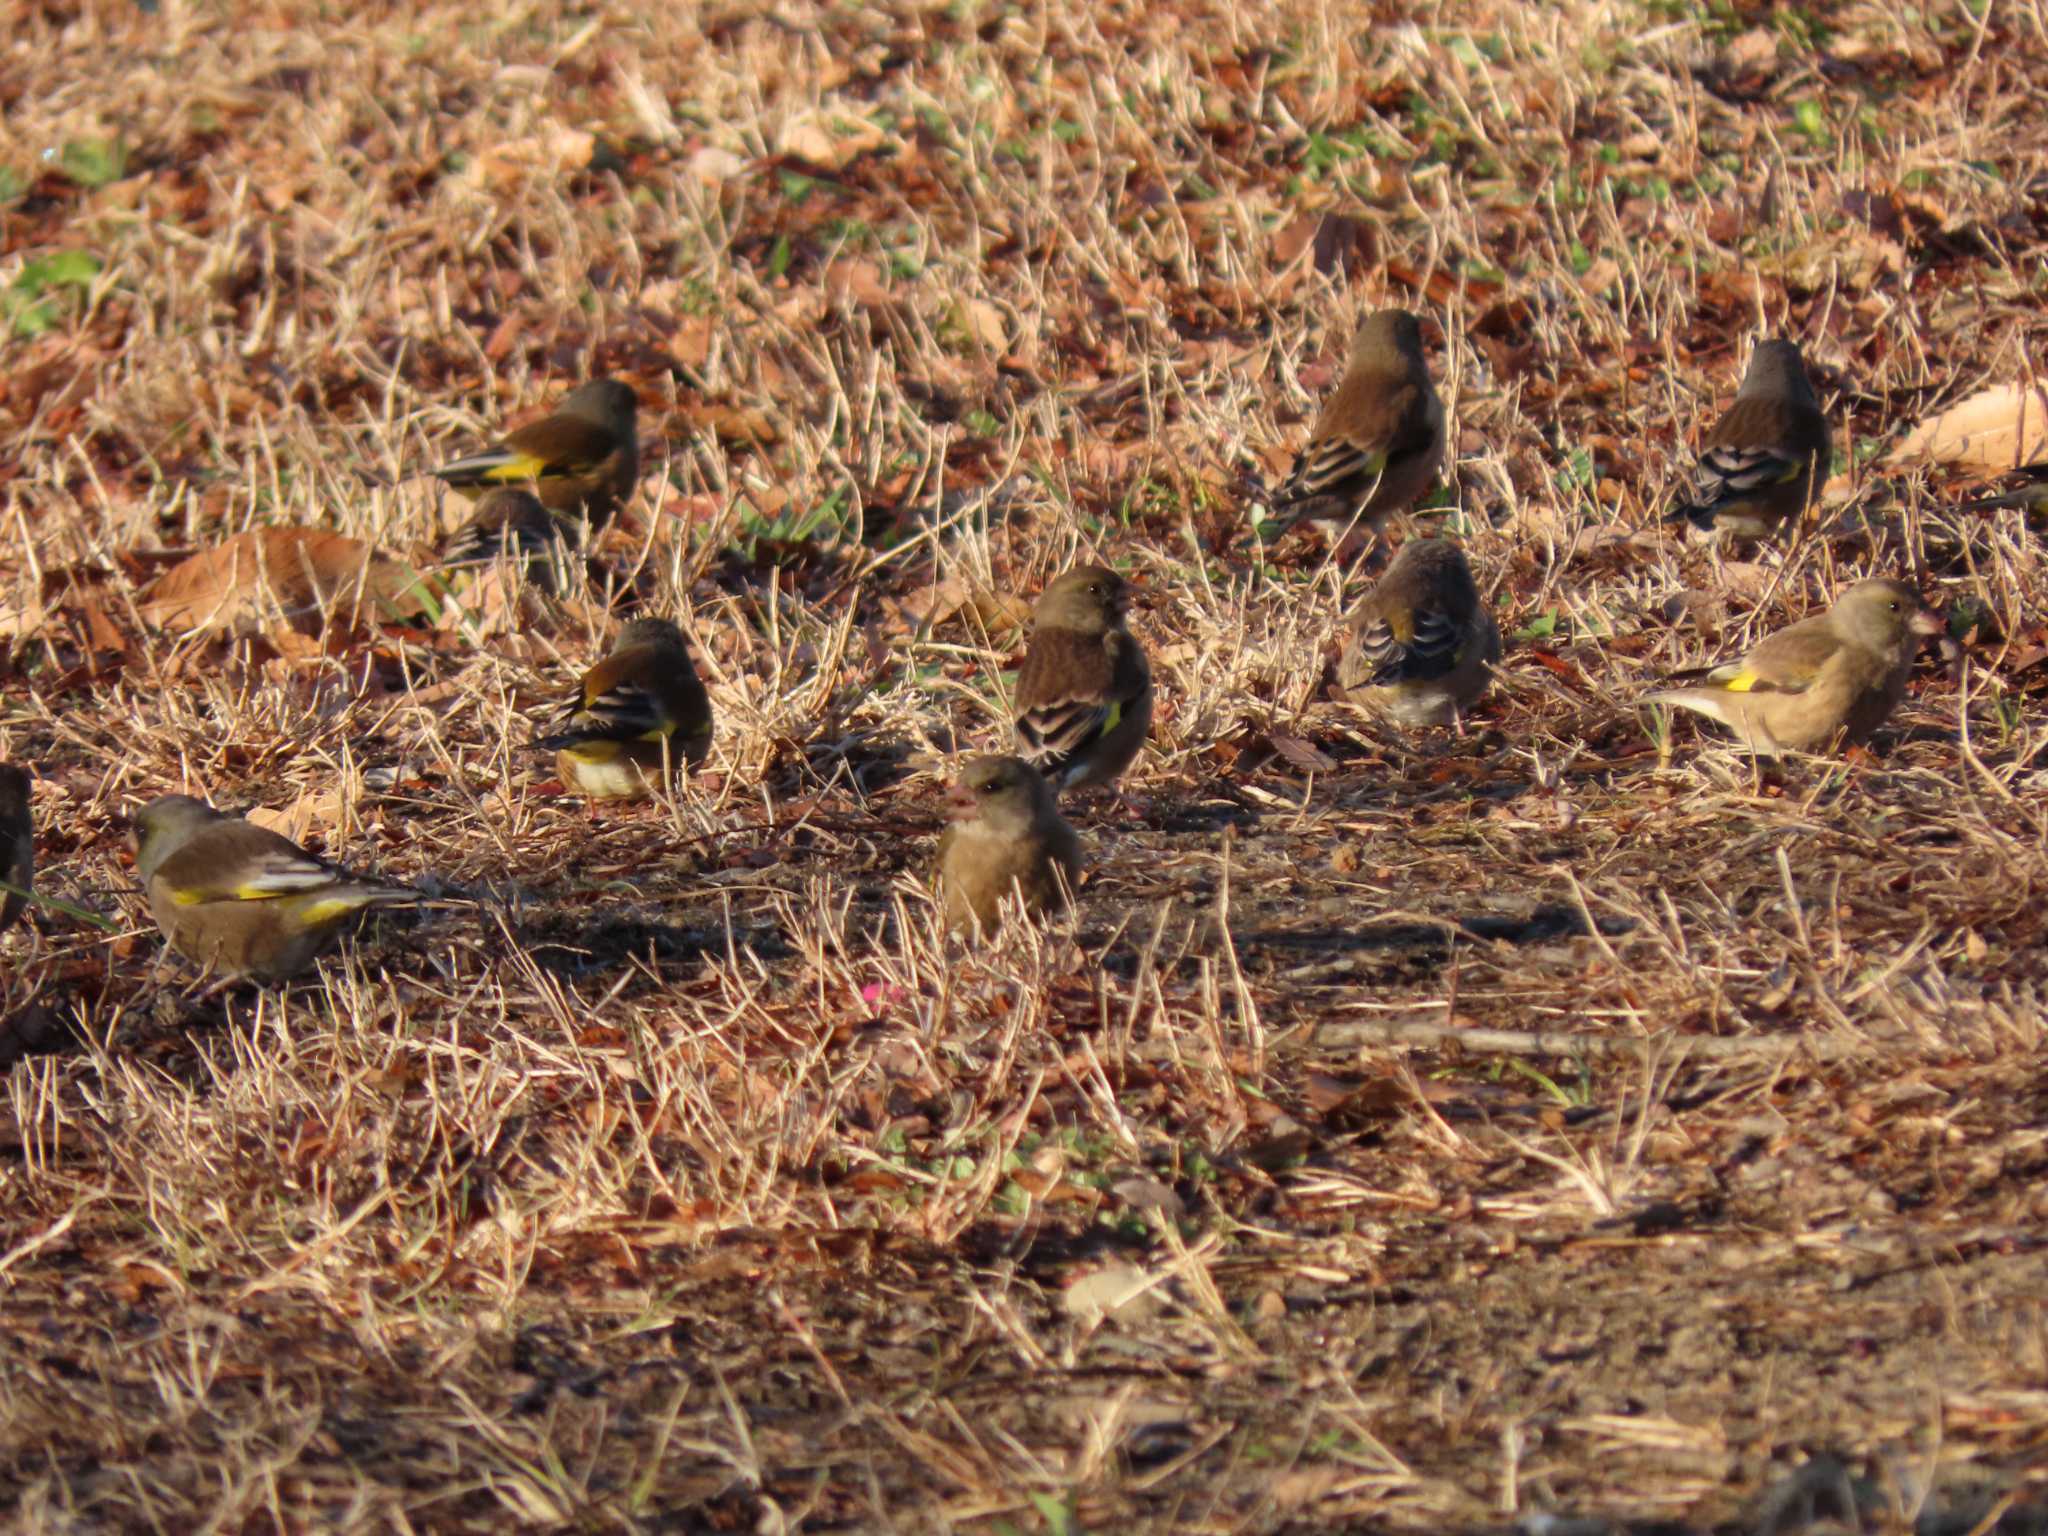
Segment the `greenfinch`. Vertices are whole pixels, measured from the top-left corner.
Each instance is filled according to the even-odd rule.
[[[1388,309],[1369,314],[1354,334],[1344,375],[1321,412],[1288,477],[1272,498],[1275,522],[1261,532],[1271,540],[1305,518],[1337,535],[1353,524],[1376,532],[1390,516],[1410,508],[1426,494],[1436,477],[1445,446],[1445,414],[1424,358],[1419,320],[1406,311]]]
[[[446,567],[492,566],[503,558],[523,568],[528,579],[552,586],[552,572],[563,551],[569,531],[530,490],[500,486],[480,497],[469,520],[440,543],[439,562]]]
[[[1958,511],[1984,511],[2008,508],[2018,508],[2033,512],[2048,511],[2048,463],[2037,463],[2018,467],[2009,472],[2017,483],[2000,493],[1962,503]]]
[[[1348,699],[1409,726],[1450,723],[1483,692],[1502,653],[1499,626],[1484,604],[1462,551],[1455,544],[1440,538],[1412,538],[1404,544],[1395,560],[1351,617],[1349,639],[1339,661],[1338,680]]]
[[[940,838],[935,878],[947,927],[961,931],[993,932],[999,924],[1003,899],[1016,894],[1029,914],[1056,913],[1064,909],[1081,871],[1080,843],[1072,827],[1061,817],[1052,788],[1033,766],[1017,757],[989,755],[970,760],[948,794],[951,823]]]
[[[551,733],[535,741],[536,748],[556,751],[557,767],[564,784],[592,798],[637,798],[687,767],[701,763],[711,744],[713,723],[710,699],[696,672],[681,630],[671,621],[644,617],[626,625],[612,651],[582,678],[575,693],[553,721]]]
[[[30,778],[26,771],[12,764],[0,764],[0,934],[19,918],[32,888],[33,854],[33,833],[30,816]]]
[[[1689,495],[1666,515],[1668,521],[1684,521],[1705,532],[1727,534],[1740,539],[1763,539],[1795,523],[1825,480],[1830,466],[1830,432],[1797,347],[1790,341],[1775,339],[1758,343],[1735,400],[1705,438]]]
[[[286,981],[308,970],[360,913],[373,906],[416,903],[426,899],[416,891],[371,882],[339,870],[279,834],[182,794],[155,799],[138,813],[135,832],[137,872],[146,889],[151,911],[172,949],[207,972],[271,982]]]
[[[1125,625],[1129,588],[1121,574],[1092,564],[1066,572],[1048,586],[1035,606],[1031,636],[1016,684],[1014,729],[1019,753],[1043,774],[1057,793],[1110,784],[1132,764],[1146,740],[1153,712],[1153,688],[1146,653]]]
[[[1739,659],[1693,675],[1699,681],[1649,694],[1643,702],[1677,706],[1708,716],[1732,730],[1745,747],[1760,757],[1862,742],[1882,723],[1902,698],[1921,639],[1942,633],[1942,622],[1902,581],[1875,577],[1855,583],[1827,611],[1772,634]]]
[[[431,472],[456,489],[527,486],[548,510],[560,516],[582,519],[594,530],[603,526],[633,490],[638,481],[637,398],[631,387],[614,379],[597,379],[578,388],[565,397],[552,414],[512,432],[492,448],[455,460]]]

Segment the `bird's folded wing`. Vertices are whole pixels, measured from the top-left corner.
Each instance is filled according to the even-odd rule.
[[[1363,488],[1384,474],[1389,459],[1385,447],[1369,448],[1344,438],[1332,437],[1307,445],[1276,497],[1276,504],[1283,506]]]
[[[1698,502],[1705,505],[1740,500],[1796,478],[1807,469],[1806,461],[1789,458],[1774,450],[1758,447],[1721,446],[1708,449],[1698,462],[1694,493]]]
[[[639,683],[621,682],[585,702],[574,704],[555,721],[559,735],[537,745],[567,745],[569,740],[657,741],[674,731],[677,721],[652,689]]]
[[[503,553],[517,559],[551,555],[559,535],[553,523],[521,518],[514,519],[472,520],[443,541],[439,553],[443,564],[491,564]]]
[[[1410,635],[1404,641],[1385,617],[1375,618],[1357,630],[1355,644],[1366,669],[1366,682],[1380,685],[1437,678],[1454,671],[1460,659],[1465,637],[1459,621],[1439,607],[1414,610]]]
[[[436,476],[453,484],[515,484],[586,471],[612,453],[617,446],[611,435],[598,425],[573,418],[550,418],[509,435],[502,445],[454,461],[433,471]]]
[[[1022,712],[1015,725],[1026,757],[1061,762],[1082,751],[1120,723],[1122,704],[1110,701],[1070,700]]]
[[[1778,693],[1806,692],[1814,685],[1829,662],[1839,654],[1841,646],[1823,622],[1810,620],[1770,636],[1742,658],[1710,670],[1704,685],[1725,692]]]
[[[271,900],[335,887],[347,879],[332,867],[280,839],[273,846],[235,851],[230,857],[203,848],[182,850],[165,861],[157,872],[179,905],[196,905],[210,902]]]

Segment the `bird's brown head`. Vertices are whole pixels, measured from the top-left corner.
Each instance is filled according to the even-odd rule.
[[[1384,309],[1365,316],[1354,334],[1350,351],[1348,368],[1350,372],[1399,373],[1420,362],[1423,356],[1421,324],[1415,314],[1399,309]]]
[[[166,858],[205,826],[223,819],[223,815],[201,800],[187,795],[175,794],[160,797],[143,806],[135,815],[130,836],[139,876],[146,882]]]
[[[625,625],[620,634],[615,648],[620,650],[645,646],[660,646],[686,649],[685,639],[677,625],[669,620],[660,618],[645,617],[635,619]]]
[[[638,398],[632,388],[621,381],[601,377],[585,384],[565,396],[556,409],[558,414],[592,422],[609,430],[619,437],[631,437],[636,429]]]
[[[1460,546],[1447,538],[1418,537],[1405,542],[1381,582],[1397,587],[1411,583],[1420,593],[1431,589],[1472,594],[1476,599],[1476,587],[1467,561]]]
[[[1839,598],[1831,611],[1832,622],[1844,639],[1882,653],[1911,649],[1922,638],[1940,634],[1946,629],[1940,615],[1923,603],[1909,585],[1890,578],[1872,578],[1857,583]]]
[[[970,760],[949,789],[947,797],[949,818],[957,822],[977,821],[997,832],[1025,833],[1054,806],[1052,792],[1037,769],[1016,756],[989,755]]]
[[[1793,342],[1779,337],[1759,341],[1752,354],[1739,394],[1745,396],[1812,398],[1812,388],[1801,353]]]
[[[1037,626],[1078,631],[1084,633],[1105,633],[1123,623],[1132,592],[1123,576],[1105,567],[1089,565],[1066,572],[1046,588],[1035,609],[1034,619]]]

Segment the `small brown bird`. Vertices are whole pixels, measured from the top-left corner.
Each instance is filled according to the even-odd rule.
[[[1134,761],[1148,735],[1153,709],[1151,673],[1143,648],[1125,626],[1129,587],[1121,575],[1101,566],[1082,566],[1063,574],[1046,588],[1035,608],[1031,639],[1017,679],[1015,732],[1020,754],[1041,771],[1057,793],[1111,783]]]
[[[644,796],[665,779],[703,761],[712,740],[713,723],[710,699],[696,672],[681,631],[671,621],[643,617],[626,625],[612,651],[583,677],[576,692],[553,722],[553,733],[534,741],[535,748],[557,751],[557,766],[564,783],[593,798],[632,798]]]
[[[1707,716],[1730,728],[1750,751],[1761,756],[1859,743],[1881,725],[1902,698],[1921,638],[1942,633],[1943,623],[1902,581],[1874,577],[1852,585],[1827,613],[1803,620],[1766,638],[1739,660],[1682,677],[1700,679],[1692,685],[1650,693],[1643,702],[1679,706]]]
[[[1416,504],[1433,484],[1444,452],[1446,414],[1428,373],[1417,317],[1402,310],[1381,310],[1365,318],[1352,339],[1345,375],[1324,407],[1289,476],[1272,498],[1275,523],[1260,534],[1269,542],[1305,518],[1339,534],[1352,523],[1374,532],[1391,516]]]
[[[0,764],[0,933],[4,933],[20,916],[32,887],[33,855],[33,832],[30,814],[30,778],[26,771],[12,764]]]
[[[571,530],[555,517],[532,492],[522,488],[499,487],[480,497],[469,520],[440,543],[440,562],[447,567],[494,566],[501,557],[523,568],[528,579],[552,588],[555,563],[562,558]]]
[[[1062,911],[1080,875],[1080,840],[1060,815],[1052,789],[1034,767],[1017,757],[991,755],[972,759],[948,794],[952,822],[938,844],[936,876],[948,928],[993,932],[999,923],[1002,900],[1015,892],[1031,914]]]
[[[287,980],[309,969],[358,914],[372,906],[416,903],[425,899],[419,892],[362,880],[338,869],[278,834],[181,794],[151,801],[136,817],[136,868],[148,894],[151,910],[172,949],[206,971],[270,982]]]
[[[630,386],[612,379],[595,379],[566,395],[551,415],[513,431],[493,448],[458,459],[431,472],[456,488],[528,486],[547,509],[561,516],[584,519],[592,529],[601,528],[631,493],[638,481],[637,398]]]
[[[2048,463],[2037,463],[2018,467],[2008,472],[2018,483],[1998,494],[1961,503],[1957,511],[1983,511],[2017,507],[2032,512],[2048,511]]]
[[[1707,437],[1696,468],[1690,501],[1673,506],[1666,520],[1688,522],[1700,530],[1747,539],[1765,538],[1795,523],[1828,476],[1831,450],[1829,430],[1797,346],[1786,340],[1764,340],[1757,345],[1735,400]]]
[[[1450,723],[1483,692],[1502,651],[1498,624],[1483,603],[1462,551],[1447,539],[1414,538],[1404,544],[1395,560],[1351,617],[1351,637],[1339,661],[1338,680],[1350,700],[1410,726]]]

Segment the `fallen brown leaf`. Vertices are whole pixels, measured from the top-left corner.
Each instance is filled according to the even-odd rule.
[[[365,603],[384,621],[409,617],[431,605],[417,572],[360,541],[315,529],[285,527],[248,530],[211,549],[198,552],[167,571],[150,586],[138,604],[138,613],[150,625],[179,632],[261,630],[270,616],[280,610],[295,626],[320,619],[331,609],[352,612]]]
[[[1892,452],[1892,461],[1921,457],[1935,462],[1991,469],[2006,469],[2048,457],[2048,386],[2012,384],[1989,388],[1920,423]]]

